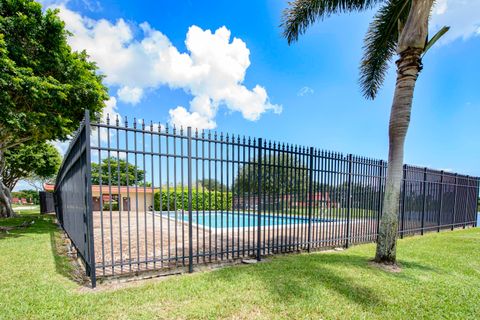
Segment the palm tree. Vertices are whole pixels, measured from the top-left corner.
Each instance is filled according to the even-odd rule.
[[[283,33],[289,44],[297,41],[299,36],[305,32],[307,28],[318,20],[322,20],[333,14],[364,11],[381,5],[370,25],[364,40],[364,55],[360,67],[360,84],[365,97],[371,99],[375,98],[380,87],[383,83],[389,62],[396,52],[398,54],[396,86],[391,110],[389,126],[389,150],[387,176],[384,199],[384,204],[380,224],[375,261],[381,263],[392,264],[396,262],[396,242],[398,226],[398,206],[402,180],[404,152],[404,143],[410,120],[413,95],[416,81],[422,67],[422,58],[426,51],[447,31],[449,27],[443,27],[435,36],[428,40],[428,23],[434,0],[296,0],[289,3],[289,7],[285,10],[282,23]]]

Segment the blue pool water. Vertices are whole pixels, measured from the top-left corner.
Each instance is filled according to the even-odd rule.
[[[193,223],[204,227],[215,228],[226,228],[249,227],[253,227],[258,226],[258,218],[257,214],[253,213],[223,212],[197,212],[192,212],[192,219]],[[308,223],[308,217],[302,216],[289,216],[285,217],[274,215],[261,215],[261,226],[271,226],[293,224],[299,224]],[[177,219],[181,220],[188,221],[188,214],[186,211],[185,214],[177,213]],[[324,219],[312,218],[312,222],[330,222],[335,220],[329,219]],[[171,218],[175,218],[175,214],[173,213],[168,214]]]

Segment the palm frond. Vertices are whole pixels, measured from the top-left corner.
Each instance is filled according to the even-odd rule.
[[[412,0],[389,0],[386,4],[379,9],[370,25],[364,40],[364,45],[363,50],[364,52],[360,67],[360,83],[364,96],[370,99],[374,99],[383,83],[388,68],[388,64],[392,57],[395,53],[401,27],[407,19]]]
[[[317,19],[321,20],[333,14],[346,12],[367,10],[375,6],[378,3],[386,1],[384,0],[296,0],[289,3],[289,7],[284,10],[281,26],[283,30],[283,35],[287,40],[289,44],[298,40],[299,35],[303,34],[310,25],[314,23]]]
[[[423,57],[430,48],[447,32],[449,31],[450,27],[451,26],[443,26],[430,40],[426,39],[428,40],[426,43],[422,56]]]

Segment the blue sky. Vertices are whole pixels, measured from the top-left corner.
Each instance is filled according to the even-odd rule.
[[[112,98],[109,102],[109,110],[122,116],[141,118],[162,123],[190,124],[230,132],[372,157],[386,159],[388,148],[388,121],[395,79],[393,65],[378,96],[374,101],[363,99],[358,83],[358,67],[362,54],[363,37],[375,11],[331,17],[315,25],[292,46],[288,46],[279,27],[282,11],[287,5],[286,1],[107,1],[71,0],[66,2],[48,1],[44,5],[60,7],[67,26],[74,34],[70,40],[74,49],[85,48],[106,76]],[[447,37],[424,57],[424,68],[417,82],[410,128],[407,136],[405,158],[407,163],[460,172],[480,176],[480,143],[478,127],[480,116],[480,93],[479,86],[480,18],[473,14],[480,9],[480,0],[470,1],[468,7],[460,0],[437,1],[431,24],[433,32],[440,25],[449,24],[452,28]],[[216,42],[221,35],[214,32],[222,27],[231,34],[228,42]],[[210,64],[209,76],[197,75],[202,63]],[[195,53],[190,52],[186,43],[187,32],[191,38],[190,47],[195,47]],[[231,96],[231,92],[242,92],[242,98]],[[170,60],[162,55],[176,51]],[[234,60],[223,60],[223,54]],[[253,90],[259,84],[260,91]]]

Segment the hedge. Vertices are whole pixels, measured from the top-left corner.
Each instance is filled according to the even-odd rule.
[[[201,192],[192,191],[192,210],[228,210],[232,209],[232,192],[207,191]],[[188,210],[188,193],[185,189],[183,192],[180,190],[169,190],[169,203],[167,200],[167,190],[162,190],[162,209],[163,211],[179,210]],[[154,206],[155,210],[160,210],[160,192],[156,192],[154,196]],[[168,204],[169,204],[169,208],[167,209]]]

